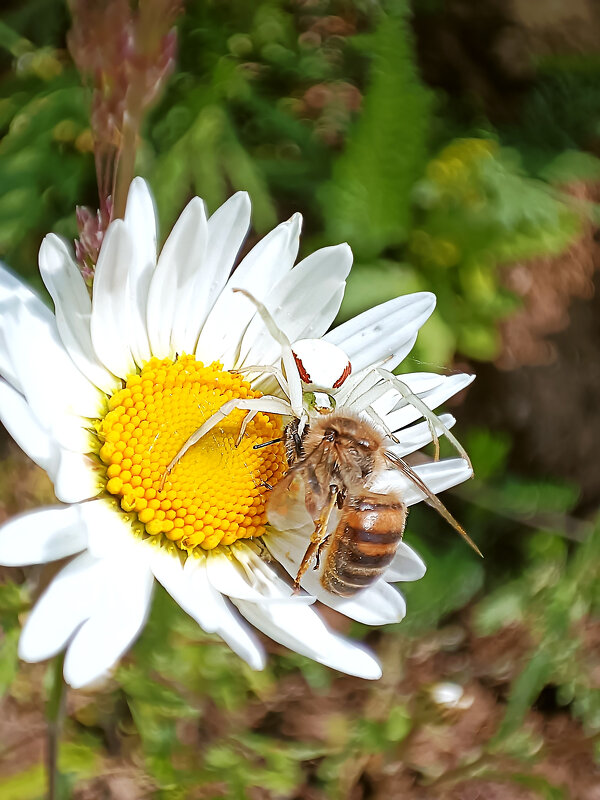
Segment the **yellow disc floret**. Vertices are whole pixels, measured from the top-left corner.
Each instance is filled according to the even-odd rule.
[[[241,425],[247,411],[236,410],[187,451],[161,485],[168,465],[184,443],[204,422],[228,400],[234,398],[254,398],[262,396],[237,374],[224,371],[218,362],[205,366],[191,356],[182,355],[176,361],[153,359],[136,374],[129,376],[124,387],[109,398],[107,414],[99,424],[100,457],[106,468],[106,490],[117,498],[123,511],[134,514],[149,535],[163,535],[188,551],[198,546],[205,549],[231,544],[239,539],[263,535],[266,521],[265,507],[269,490],[285,472],[285,455],[281,443],[254,450],[254,445],[275,439],[281,435],[282,426],[279,416],[257,413],[236,447]]]

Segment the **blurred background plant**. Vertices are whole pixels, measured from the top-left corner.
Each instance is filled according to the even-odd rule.
[[[123,188],[105,182],[119,157],[123,171],[147,176],[156,198],[163,237],[192,193],[202,195],[211,211],[236,189],[248,189],[252,198],[254,239],[297,209],[305,214],[304,250],[347,239],[357,258],[339,320],[402,293],[429,288],[438,295],[438,311],[424,329],[404,371],[474,369],[480,377],[460,407],[461,437],[472,455],[478,478],[446,500],[487,555],[482,563],[426,509],[412,511],[406,536],[430,566],[425,580],[405,587],[410,614],[402,624],[373,632],[353,624],[352,635],[365,637],[384,661],[384,678],[375,685],[340,676],[269,643],[272,657],[264,673],[252,673],[225,648],[199,630],[163,593],[157,593],[151,620],[134,650],[100,692],[69,692],[60,758],[59,797],[88,798],[389,798],[598,798],[600,717],[600,531],[596,522],[600,491],[597,462],[600,329],[594,283],[599,257],[595,226],[600,170],[600,13],[592,0],[572,2],[397,0],[374,3],[338,0],[188,1],[183,10],[167,0],[145,0],[133,11],[126,0],[111,0],[112,26],[95,3],[74,0],[75,29],[63,0],[30,0],[5,3],[0,25],[0,257],[38,288],[37,249],[49,229],[76,240],[84,264],[111,213],[119,215]],[[39,571],[2,570],[0,588],[0,798],[26,800],[44,796],[45,711],[54,669],[17,662],[19,622],[38,589]],[[53,498],[47,481],[3,436],[0,509],[2,517]],[[347,620],[329,612],[329,624],[348,631]],[[108,184],[115,207],[105,205]]]

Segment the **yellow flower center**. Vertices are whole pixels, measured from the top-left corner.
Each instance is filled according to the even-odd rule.
[[[235,446],[246,411],[236,410],[187,451],[161,485],[167,466],[190,436],[229,399],[261,397],[239,375],[224,371],[218,363],[205,366],[191,356],[182,355],[176,361],[153,359],[137,373],[129,376],[124,387],[109,398],[107,415],[99,423],[100,457],[106,468],[106,490],[118,499],[124,512],[134,513],[149,535],[163,535],[188,552],[198,546],[205,549],[231,544],[241,538],[262,536],[266,520],[265,507],[270,487],[284,474],[286,462],[284,449],[280,443],[256,450],[253,446],[281,436],[282,424],[278,416],[258,413],[248,426],[240,443]]]

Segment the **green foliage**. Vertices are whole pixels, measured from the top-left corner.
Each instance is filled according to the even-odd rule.
[[[463,302],[444,305],[442,311],[456,336],[457,349],[469,356],[484,360],[493,358],[499,352],[494,323],[516,307],[513,298],[499,285],[498,265],[545,254],[559,254],[579,231],[580,222],[576,212],[546,184],[530,179],[522,173],[514,153],[500,148],[493,140],[465,139],[453,142],[428,164],[425,176],[415,188],[416,202],[420,210],[419,219],[411,235],[409,250],[411,257],[439,294],[442,303],[459,294]]]
[[[331,186],[324,189],[323,202],[330,238],[348,240],[360,260],[374,257],[390,246],[399,244],[406,240],[411,226],[412,213],[411,194],[413,186],[425,167],[429,124],[430,94],[423,86],[416,73],[404,3],[389,5],[395,9],[388,14],[382,14],[374,33],[361,41],[362,48],[369,50],[371,57],[370,78],[361,115],[352,129],[344,152],[334,166]]]
[[[28,605],[28,598],[25,589],[13,583],[0,584],[0,698],[4,695],[14,679],[18,665],[17,647],[20,628],[18,616]]]
[[[66,791],[71,790],[76,782],[88,779],[101,773],[102,763],[97,751],[79,744],[67,743],[61,746],[59,754],[59,770],[66,780]],[[8,778],[0,779],[0,796],[5,800],[40,800],[45,796],[47,780],[43,765],[39,764],[23,772]]]
[[[537,534],[530,543],[530,564],[517,579],[504,584],[480,603],[476,617],[481,635],[491,635],[510,620],[517,621],[525,626],[533,638],[533,649],[522,671],[513,685],[504,719],[496,737],[496,746],[503,744],[520,728],[530,707],[547,684],[555,685],[561,705],[570,705],[574,714],[583,720],[588,730],[600,731],[600,691],[592,680],[587,665],[589,656],[582,624],[587,615],[597,615],[600,597],[598,590],[600,575],[600,525],[593,532],[567,563],[565,546],[543,533]]]
[[[482,587],[484,575],[483,564],[462,542],[456,542],[450,547],[437,545],[431,549],[420,539],[411,537],[410,519],[406,540],[410,545],[415,547],[428,566],[427,578],[402,587],[407,599],[408,612],[406,620],[402,622],[403,631],[413,634],[421,633],[436,627],[443,618],[466,605]],[[447,537],[456,535],[446,529],[441,535]]]

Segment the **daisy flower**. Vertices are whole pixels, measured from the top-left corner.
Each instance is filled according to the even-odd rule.
[[[94,683],[108,672],[143,629],[156,579],[206,632],[217,634],[254,669],[264,666],[264,651],[248,622],[274,640],[317,661],[347,673],[375,680],[382,673],[375,657],[362,646],[329,630],[311,604],[316,598],[351,618],[371,625],[399,622],[405,614],[405,600],[389,582],[420,579],[426,570],[421,558],[402,542],[384,578],[349,600],[325,592],[312,569],[302,583],[308,593],[294,594],[288,574],[295,575],[303,544],[294,533],[273,531],[267,524],[268,489],[282,477],[287,465],[283,444],[254,449],[254,445],[279,438],[287,419],[280,413],[256,413],[237,442],[244,411],[237,408],[188,451],[164,481],[166,468],[187,438],[229,399],[258,399],[265,388],[285,408],[290,402],[268,369],[280,362],[281,353],[252,302],[238,288],[261,300],[290,341],[323,338],[346,353],[353,367],[352,379],[339,390],[338,404],[355,407],[358,383],[377,384],[374,364],[393,369],[407,355],[436,302],[433,294],[419,293],[389,301],[326,333],[339,310],[353,255],[346,244],[320,249],[295,266],[302,218],[297,214],[267,235],[232,270],[250,224],[250,199],[240,191],[208,218],[202,201],[195,197],[184,210],[158,256],[155,209],[145,181],[136,178],[131,187],[124,219],[110,223],[96,265],[91,297],[68,246],[52,233],[43,240],[39,257],[40,273],[54,303],[54,314],[8,270],[0,270],[0,418],[20,447],[50,475],[59,504],[14,517],[0,529],[0,563],[13,567],[73,558],[53,578],[26,620],[19,644],[20,657],[34,663],[65,650],[64,679],[75,688]],[[432,440],[429,422],[418,422],[421,412],[391,387],[373,402],[373,408],[397,440],[391,448],[398,455],[408,454]],[[412,391],[432,410],[470,382],[471,376],[403,375]],[[417,466],[416,470],[434,493],[468,479],[471,466],[461,458]],[[407,480],[401,487],[408,506],[424,498]],[[266,367],[248,374],[236,370],[247,365]],[[448,428],[454,420],[446,414],[440,418]]]

